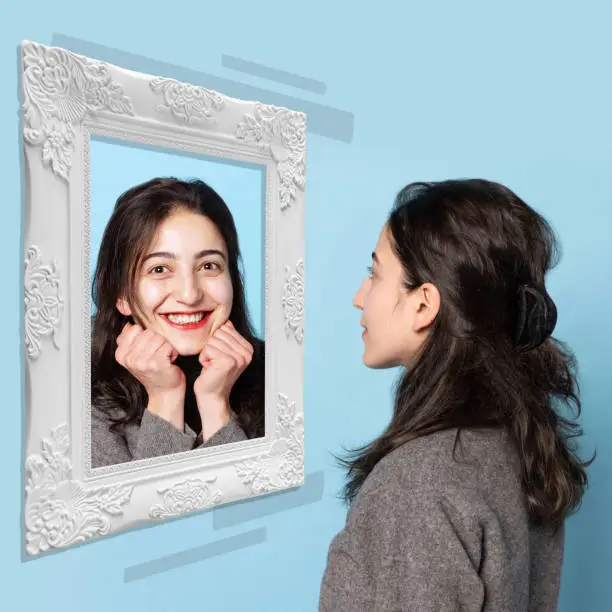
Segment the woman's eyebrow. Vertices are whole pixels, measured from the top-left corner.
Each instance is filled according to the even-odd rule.
[[[162,258],[176,260],[177,258],[176,254],[166,251],[158,251],[147,254],[143,259],[143,263],[150,259],[155,258]],[[195,259],[199,259],[206,256],[213,255],[217,255],[221,256],[224,261],[226,260],[225,254],[221,251],[217,249],[206,249],[201,251],[196,254]]]
[[[226,260],[226,256],[225,255],[221,250],[217,249],[205,249],[196,254],[196,259],[198,259],[211,255],[219,255],[224,261]]]
[[[371,255],[372,257],[373,262],[378,265],[380,265],[380,263],[378,257],[374,251],[373,251]]]

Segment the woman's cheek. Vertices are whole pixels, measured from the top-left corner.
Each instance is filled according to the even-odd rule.
[[[211,315],[212,323],[210,334],[211,335],[225,323],[228,321],[231,312],[233,301],[233,289],[231,279],[227,276],[223,275],[209,280],[206,287],[206,291],[210,297],[217,305],[213,314]]]
[[[152,320],[155,311],[164,300],[166,298],[168,291],[164,284],[159,282],[152,282],[146,279],[140,282],[138,289],[138,296],[143,313],[149,322]]]

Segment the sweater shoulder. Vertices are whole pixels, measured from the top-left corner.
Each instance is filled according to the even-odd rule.
[[[364,494],[371,490],[383,488],[395,488],[400,492],[410,490],[412,495],[417,491],[450,491],[454,489],[462,489],[470,491],[485,486],[492,486],[501,482],[514,488],[517,482],[517,457],[506,433],[499,429],[473,430],[458,430],[455,428],[437,432],[408,441],[395,449],[379,461],[364,483],[362,490]]]

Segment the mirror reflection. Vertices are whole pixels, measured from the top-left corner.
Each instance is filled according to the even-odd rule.
[[[92,468],[242,441],[263,436],[265,432],[265,239],[264,168],[129,146],[106,140],[91,138],[90,272],[91,278],[91,408]]]

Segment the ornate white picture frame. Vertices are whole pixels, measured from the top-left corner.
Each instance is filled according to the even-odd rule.
[[[304,480],[303,397],[304,279],[304,234],[306,118],[303,113],[250,101],[238,100],[201,87],[127,70],[61,49],[26,41],[22,43],[23,138],[26,197],[25,223],[24,342],[26,388],[25,549],[28,556],[59,549],[131,527],[301,485]],[[266,434],[261,438],[100,468],[91,469],[90,389],[89,152],[91,135],[262,165],[265,169],[266,218],[265,237]]]

